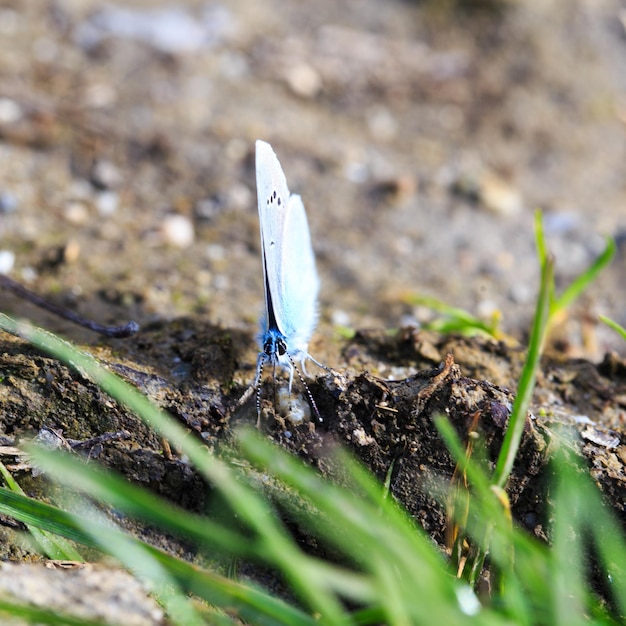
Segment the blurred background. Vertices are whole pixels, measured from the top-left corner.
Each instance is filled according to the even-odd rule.
[[[118,323],[133,318],[142,323],[191,315],[218,325],[255,332],[263,300],[253,153],[255,138],[269,140],[281,161],[291,190],[303,195],[321,276],[320,323],[312,353],[321,359],[319,348],[335,328],[391,328],[428,321],[434,314],[417,300],[426,295],[486,318],[499,313],[503,329],[523,342],[532,316],[538,281],[533,229],[534,210],[543,209],[548,242],[557,259],[557,283],[565,286],[604,249],[606,234],[618,240],[618,256],[556,330],[560,347],[569,355],[599,359],[608,348],[626,353],[616,334],[595,321],[599,313],[626,324],[626,2],[614,0],[424,1],[318,0],[314,3],[275,0],[100,2],[85,0],[0,0],[0,270],[58,303],[105,322]],[[22,315],[79,340],[94,339],[0,291],[2,311]]]

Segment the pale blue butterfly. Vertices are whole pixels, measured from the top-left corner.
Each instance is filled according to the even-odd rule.
[[[257,410],[260,417],[260,381],[265,363],[278,365],[289,371],[289,390],[290,394],[295,370],[306,390],[311,404],[317,417],[321,421],[318,409],[296,365],[298,361],[304,374],[308,376],[306,369],[307,358],[327,370],[307,352],[308,344],[317,321],[317,301],[319,283],[305,209],[299,195],[291,195],[287,186],[286,179],[276,155],[269,144],[259,140],[256,144],[256,177],[265,295],[265,312],[260,321],[260,332],[257,337],[261,351],[258,356],[255,386],[257,390]]]

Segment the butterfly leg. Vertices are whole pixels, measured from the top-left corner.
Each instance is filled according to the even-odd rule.
[[[321,363],[309,354],[308,354],[304,357],[309,359],[319,367],[327,372],[333,372],[332,368],[329,367]],[[304,360],[303,362],[303,372],[304,370]]]

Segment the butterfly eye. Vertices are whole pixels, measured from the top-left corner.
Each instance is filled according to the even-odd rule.
[[[277,343],[276,347],[278,354],[282,356],[283,355],[285,354],[287,350],[287,346],[284,340],[283,339],[279,339]]]

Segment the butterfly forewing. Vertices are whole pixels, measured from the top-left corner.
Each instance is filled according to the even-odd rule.
[[[269,303],[267,289],[269,289],[273,298],[278,298],[281,267],[280,250],[286,215],[289,192],[285,178],[277,158],[270,145],[265,142],[256,141],[256,171],[258,204],[263,262],[263,268],[266,291],[266,309]],[[266,311],[266,322],[270,312]]]

